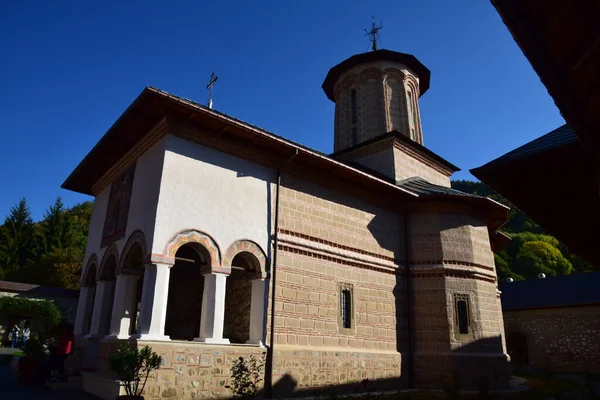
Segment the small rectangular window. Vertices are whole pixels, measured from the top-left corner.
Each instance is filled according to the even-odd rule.
[[[470,334],[469,310],[469,306],[468,295],[464,294],[455,294],[455,304],[456,320],[455,322],[457,326],[459,334]]]
[[[351,329],[351,315],[352,309],[351,293],[349,289],[344,289],[341,293],[341,313],[342,327],[345,329]]]
[[[354,89],[352,89],[351,94],[351,107],[352,117],[352,121],[351,121],[353,125],[356,124],[357,120],[357,116],[356,97],[356,90]]]

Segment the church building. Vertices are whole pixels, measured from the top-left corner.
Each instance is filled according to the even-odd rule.
[[[81,372],[84,390],[112,400],[120,388],[107,369],[107,356],[123,343],[151,347],[163,357],[163,366],[147,383],[145,398],[223,398],[231,395],[231,366],[240,357],[266,357],[265,393],[277,398],[299,396],[323,389],[350,392],[368,389],[438,388],[454,380],[467,389],[508,387],[509,373],[493,252],[507,243],[497,229],[507,221],[509,209],[493,200],[452,190],[449,179],[458,168],[425,147],[418,100],[430,87],[430,71],[413,55],[386,50],[377,50],[352,56],[329,70],[322,86],[326,96],[335,103],[334,154],[324,154],[198,103],[149,87],[140,94],[65,181],[63,188],[95,197],[75,325],[76,345],[72,368]]]

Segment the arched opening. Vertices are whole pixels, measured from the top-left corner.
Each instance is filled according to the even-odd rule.
[[[255,277],[260,268],[259,263],[255,256],[248,252],[239,252],[233,259],[231,263],[231,274],[227,279],[225,301],[225,312],[223,336],[231,341],[231,343],[246,343],[249,339],[249,334],[251,315],[252,287],[251,278]]]
[[[86,290],[81,292],[84,294],[85,298],[81,299],[84,303],[83,319],[82,326],[81,335],[84,336],[89,334],[91,329],[91,325],[94,307],[95,294],[96,288],[96,279],[97,271],[96,264],[90,264],[88,268],[85,273],[85,278],[82,286],[86,288]]]
[[[171,269],[170,274],[165,329],[165,334],[173,340],[185,340],[190,341],[199,336],[204,280],[200,268],[210,265],[210,256],[208,251],[201,245],[197,243],[187,243],[179,248],[175,255],[175,263]]]
[[[112,312],[114,300],[114,296],[117,264],[117,258],[114,254],[110,254],[102,269],[100,278],[96,290],[102,290],[101,297],[102,295],[102,306],[100,310],[100,318],[98,328],[98,332],[93,333],[103,336],[108,335],[110,331]]]
[[[511,362],[517,364],[529,364],[528,355],[527,339],[526,335],[520,332],[511,332],[507,337],[507,350],[511,358]]]
[[[139,333],[139,321],[143,283],[144,267],[142,261],[144,255],[144,251],[141,244],[136,242],[130,248],[125,256],[122,266],[123,270],[122,273],[127,275],[126,280],[128,281],[124,284],[127,289],[124,294],[123,307],[121,318],[125,320],[126,325],[123,329],[125,334],[134,334]]]

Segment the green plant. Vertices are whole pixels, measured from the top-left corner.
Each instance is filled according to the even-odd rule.
[[[16,321],[26,320],[31,324],[33,332],[37,332],[40,337],[40,341],[44,342],[49,333],[60,325],[62,318],[61,313],[57,306],[51,301],[8,296],[6,297],[0,297],[0,324],[7,326],[12,326]]]
[[[229,385],[225,387],[233,390],[233,398],[242,399],[249,399],[255,397],[259,388],[259,384],[262,380],[263,370],[265,363],[265,353],[258,359],[252,354],[247,360],[240,356],[234,364],[231,371],[232,386]]]
[[[126,344],[122,344],[115,353],[109,355],[108,360],[109,369],[116,374],[121,383],[125,389],[127,395],[141,395],[145,387],[148,377],[151,372],[160,368],[162,364],[162,358],[147,345],[140,349]]]

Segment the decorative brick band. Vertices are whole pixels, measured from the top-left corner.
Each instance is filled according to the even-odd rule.
[[[490,271],[495,272],[495,268],[475,263],[465,261],[453,260],[443,260],[440,259],[436,260],[416,260],[418,261],[412,260],[410,264],[415,266],[428,265],[438,265],[442,264],[457,265],[473,267],[484,269]]]
[[[112,167],[96,182],[92,185],[92,192],[95,197],[105,188],[119,176],[123,174],[138,158],[164,136],[165,136],[167,131],[166,129],[167,125],[166,118],[164,118],[154,126],[147,135],[146,135],[124,156]]]
[[[353,261],[348,260],[343,258],[320,253],[315,251],[307,250],[287,245],[279,245],[277,249],[296,254],[303,255],[323,260],[337,263],[342,265],[346,265],[385,273],[395,275],[403,274],[403,269],[399,268],[394,269]]]
[[[300,238],[314,242],[345,250],[350,251],[357,253],[366,255],[388,261],[390,261],[400,266],[401,262],[392,257],[390,257],[367,251],[349,246],[344,245],[312,236],[284,229],[280,229],[279,232],[280,233]]]
[[[451,277],[458,278],[479,280],[491,283],[496,284],[497,279],[489,276],[476,273],[468,271],[452,269],[435,269],[437,270],[426,271],[422,270],[418,271],[411,271],[410,276],[414,278],[428,278],[433,276],[442,277]]]

